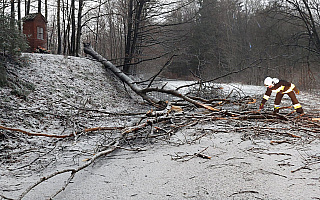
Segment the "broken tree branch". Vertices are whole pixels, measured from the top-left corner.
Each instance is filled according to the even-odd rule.
[[[34,133],[30,132],[20,129],[5,127],[0,125],[0,129],[14,131],[20,132],[25,134],[29,136],[40,136],[56,138],[63,138],[72,137],[80,133],[80,132],[68,134],[66,135],[56,135],[52,134],[38,133]],[[93,127],[95,128],[90,128],[84,129],[84,132],[89,132],[103,130],[121,130],[125,128],[123,127]]]
[[[108,145],[110,148],[100,152],[96,154],[85,164],[77,168],[64,169],[59,171],[57,171],[47,176],[43,177],[38,181],[25,190],[19,197],[18,199],[22,199],[26,195],[34,188],[43,182],[52,178],[60,174],[71,172],[71,174],[66,185],[65,186],[53,195],[55,196],[59,193],[64,190],[66,186],[71,181],[75,174],[76,173],[92,164],[96,159],[100,157],[111,153],[117,149],[118,149],[118,147],[119,141],[117,140],[115,141],[113,141]]]
[[[47,137],[62,138],[71,137],[75,135],[73,133],[68,135],[54,135],[42,133],[32,133],[24,130],[13,128],[6,127],[2,126],[0,126],[0,129],[14,131],[20,132],[25,134],[29,136],[43,136]]]
[[[212,111],[220,111],[220,110],[207,105],[192,99],[184,95],[176,90],[169,90],[157,88],[147,88],[142,91],[146,93],[149,92],[158,92],[163,93],[170,94],[177,97],[184,99],[184,100],[197,106],[198,107],[202,107]]]
[[[156,75],[153,76],[149,84],[148,83],[148,87],[152,87],[151,86],[156,77],[159,76],[162,71],[169,65],[170,65],[173,59],[176,55],[171,56],[170,58],[165,64],[159,71]]]

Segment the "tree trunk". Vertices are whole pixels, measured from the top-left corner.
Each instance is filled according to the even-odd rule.
[[[101,10],[101,0],[99,0],[98,9],[97,17],[96,26],[95,37],[94,46],[97,50],[98,44],[99,36],[98,38],[99,33],[98,35],[99,29],[100,14]]]
[[[19,33],[21,33],[21,0],[18,0],[17,2],[18,6],[17,4],[18,14],[18,25]]]
[[[30,11],[30,1],[32,0],[26,0],[25,3],[25,15],[28,15]]]
[[[45,0],[45,17],[44,15],[45,19],[48,19],[48,4],[47,0]]]
[[[130,69],[131,59],[132,59],[130,55],[131,49],[130,51],[131,45],[132,30],[133,22],[133,0],[129,0],[128,10],[127,23],[127,32],[125,46],[125,54],[124,65],[123,70],[125,74],[129,74],[130,73]]]
[[[11,10],[10,23],[10,27],[12,30],[13,31],[15,24],[14,25],[15,19],[15,13],[14,4],[14,0],[11,0]]]
[[[63,54],[65,55],[67,54],[69,38],[70,28],[70,20],[69,9],[68,4],[69,6],[69,2],[70,1],[66,0],[66,3],[63,3],[63,27],[64,31],[63,44]],[[64,6],[65,4],[66,6],[66,7]]]
[[[14,32],[15,26],[15,13],[14,4],[14,0],[11,0],[11,9],[10,24],[10,28],[12,33]],[[10,46],[11,44],[10,53],[13,54],[14,54],[14,49],[15,43],[13,39],[11,39],[11,43]]]
[[[75,55],[75,45],[76,33],[75,16],[75,1],[73,0],[71,2],[71,30],[72,28],[71,33],[71,38],[70,51],[70,55]]]
[[[38,13],[41,13],[41,0],[38,0]]]
[[[60,19],[60,11],[61,9],[60,0],[57,0],[57,33],[58,41],[57,54],[61,54],[62,45],[61,38],[61,27],[60,22],[61,24]]]
[[[83,2],[83,0],[79,0],[79,5],[78,16],[77,31],[76,41],[75,54],[77,57],[79,54],[80,47],[81,41],[80,41],[81,39],[81,31],[82,27],[81,22],[82,24],[81,20],[82,16]]]

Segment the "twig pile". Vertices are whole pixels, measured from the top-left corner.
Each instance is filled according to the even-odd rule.
[[[214,100],[204,100],[198,97],[197,100],[206,103],[210,103],[210,107],[216,107],[214,111],[201,108],[197,108],[192,104],[177,102],[169,103],[166,109],[159,111],[151,110],[145,114],[123,113],[118,116],[135,117],[135,123],[129,126],[97,127],[85,128],[81,131],[58,135],[45,133],[35,133],[17,128],[0,126],[1,131],[0,134],[1,139],[9,143],[1,147],[1,165],[6,167],[7,172],[18,174],[21,173],[31,173],[34,171],[49,171],[48,175],[42,177],[37,181],[30,185],[27,189],[20,188],[16,191],[24,190],[17,199],[22,199],[34,188],[45,181],[54,177],[60,174],[70,173],[69,177],[62,188],[53,193],[51,199],[64,190],[72,180],[76,173],[89,166],[99,158],[107,155],[119,149],[125,150],[136,151],[146,150],[148,145],[158,142],[164,142],[173,145],[191,144],[210,134],[221,132],[226,132],[230,133],[235,132],[242,133],[242,140],[254,140],[264,138],[270,138],[270,144],[274,145],[282,143],[304,143],[319,139],[320,125],[318,121],[311,121],[319,116],[313,115],[298,117],[292,115],[274,114],[267,112],[259,113],[248,109],[248,105],[255,102],[253,98],[240,101],[241,100],[233,101],[224,99]],[[178,155],[172,160],[183,161],[187,161],[195,157],[199,157],[210,159],[210,156],[202,153],[205,149],[192,155],[184,156]],[[246,111],[227,110],[223,107],[230,104],[234,106],[246,107]],[[52,173],[50,170],[51,166],[65,161],[66,166]],[[311,164],[320,162],[319,156],[313,155],[303,168],[307,167]],[[72,142],[77,143],[82,143],[86,141],[92,142],[91,146],[80,145],[76,148],[68,143]],[[54,155],[58,153],[68,155],[69,161],[56,159]],[[179,138],[174,135],[179,131],[186,132],[185,138]],[[19,145],[10,145],[9,141],[15,142]],[[5,196],[1,194],[3,199],[12,199]],[[100,113],[96,109],[89,112]],[[10,153],[14,149],[15,153]],[[23,159],[24,156],[29,159]],[[194,99],[197,97],[189,97]]]

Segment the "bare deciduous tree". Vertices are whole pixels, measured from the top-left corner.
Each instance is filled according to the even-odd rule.
[[[58,38],[57,50],[57,54],[61,54],[62,48],[61,32],[61,22],[60,20],[61,16],[60,12],[61,14],[61,0],[57,0],[57,38],[58,36],[57,40]]]

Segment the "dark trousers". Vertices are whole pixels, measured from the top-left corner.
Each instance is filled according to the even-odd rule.
[[[294,92],[292,91],[288,93],[287,93],[290,98],[291,98],[292,102],[293,106],[294,105],[299,103]],[[283,93],[279,92],[276,94],[275,103],[273,104],[278,105],[280,105],[282,99],[284,95]]]
[[[299,103],[294,92],[292,91],[288,93],[285,94],[289,94],[288,95],[291,99],[293,105],[299,104]],[[282,99],[284,95],[283,93],[279,92],[276,95],[275,101],[274,105],[280,105]],[[299,113],[303,113],[303,109],[300,107],[301,108],[297,108],[296,111]]]

